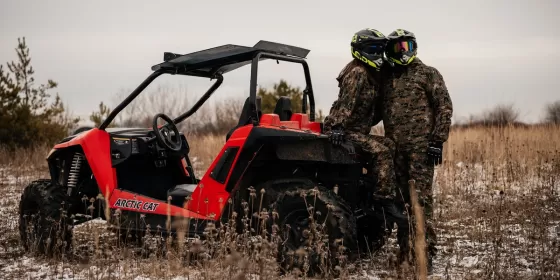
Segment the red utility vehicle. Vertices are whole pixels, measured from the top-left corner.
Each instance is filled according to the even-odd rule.
[[[279,213],[276,221],[287,241],[284,246],[294,249],[301,245],[303,233],[310,225],[309,201],[314,203],[313,215],[319,210],[333,252],[337,250],[335,242],[339,238],[350,251],[356,250],[358,242],[379,240],[382,233],[381,222],[371,212],[370,194],[375,186],[369,174],[362,175],[363,168],[372,169],[371,161],[362,161],[347,149],[332,146],[326,135],[322,134],[322,124],[316,121],[314,95],[309,69],[305,58],[310,50],[261,40],[253,47],[226,45],[184,55],[164,52],[164,62],[152,67],[153,73],[113,110],[100,126],[67,137],[54,146],[47,157],[51,179],[33,181],[23,192],[20,204],[20,232],[23,245],[28,250],[35,241],[41,253],[48,254],[62,248],[54,241],[63,240],[69,246],[72,235],[72,226],[92,218],[101,217],[120,209],[118,224],[123,230],[141,232],[158,229],[165,232],[168,215],[173,219],[190,218],[198,222],[189,224],[188,236],[201,236],[206,222],[213,221],[217,226],[228,221],[230,208],[242,214],[242,200],[249,201],[252,190],[259,198],[261,189],[265,189],[263,208]],[[202,178],[197,178],[190,160],[188,139],[175,126],[195,113],[222,83],[223,75],[245,65],[251,65],[250,94],[245,103],[237,125],[227,135],[224,145]],[[115,117],[155,79],[163,74],[198,76],[217,80],[192,108],[174,119],[164,114],[154,115],[152,128],[108,128]],[[298,63],[303,66],[306,84],[304,91],[301,112],[292,112],[290,99],[280,98],[273,112],[261,112],[257,89],[258,63],[265,59]],[[89,200],[102,194],[99,204],[90,204]],[[166,122],[159,126],[159,119]],[[117,219],[107,219],[112,223]]]

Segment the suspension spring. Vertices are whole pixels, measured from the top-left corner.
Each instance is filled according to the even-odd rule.
[[[72,191],[72,188],[76,187],[77,184],[79,179],[80,171],[83,160],[83,155],[76,153],[73,158],[70,168],[69,173],[67,185],[69,189],[68,190],[68,194],[70,195]]]

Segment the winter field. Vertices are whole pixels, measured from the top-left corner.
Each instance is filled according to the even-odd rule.
[[[530,128],[480,128],[454,129],[444,149],[445,163],[437,168],[434,187],[436,224],[439,253],[434,265],[434,274],[428,279],[560,279],[560,127],[539,126]],[[31,180],[48,177],[45,159],[49,148],[32,151],[22,151],[14,155],[3,154],[0,158],[0,188],[2,192],[0,199],[0,278],[9,279],[277,279],[277,267],[270,255],[266,242],[241,238],[234,242],[195,244],[190,248],[202,250],[212,247],[217,253],[213,259],[204,260],[204,251],[198,254],[203,257],[187,263],[180,261],[178,253],[139,255],[131,246],[120,246],[114,234],[107,230],[103,221],[91,221],[74,229],[75,257],[70,261],[49,261],[24,253],[19,243],[18,224],[18,205],[22,189]],[[369,258],[342,267],[342,279],[414,279],[410,270],[396,268],[394,263],[396,248],[394,232],[387,246]],[[198,176],[202,174],[224,142],[224,137],[190,137],[191,157],[197,164]],[[238,253],[227,254],[226,249],[234,244]]]

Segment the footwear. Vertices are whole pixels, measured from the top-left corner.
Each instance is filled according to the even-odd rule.
[[[433,264],[432,257],[428,257],[427,270],[427,275],[432,275],[433,273]]]

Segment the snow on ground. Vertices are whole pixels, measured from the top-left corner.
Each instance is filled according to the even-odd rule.
[[[530,279],[534,278],[549,279],[560,278],[560,216],[559,210],[560,174],[547,173],[547,166],[514,180],[500,166],[458,164],[454,166],[439,169],[435,181],[437,233],[439,254],[435,261],[435,269],[431,279]],[[0,273],[3,279],[193,279],[217,272],[210,268],[199,270],[182,265],[178,268],[165,259],[154,260],[148,257],[126,257],[121,254],[109,254],[115,249],[110,246],[104,247],[105,256],[86,259],[81,263],[52,262],[26,255],[19,244],[17,213],[18,203],[22,189],[30,180],[48,176],[46,170],[23,170],[11,167],[2,167],[0,171],[0,187],[2,194],[0,202]],[[396,274],[390,263],[394,260],[396,245],[394,232],[388,244],[379,254],[355,264],[356,270],[352,279],[388,279]],[[95,248],[103,247],[103,243],[114,244],[115,236],[105,231],[105,221],[91,221],[74,229],[74,237],[84,254],[96,254]]]

